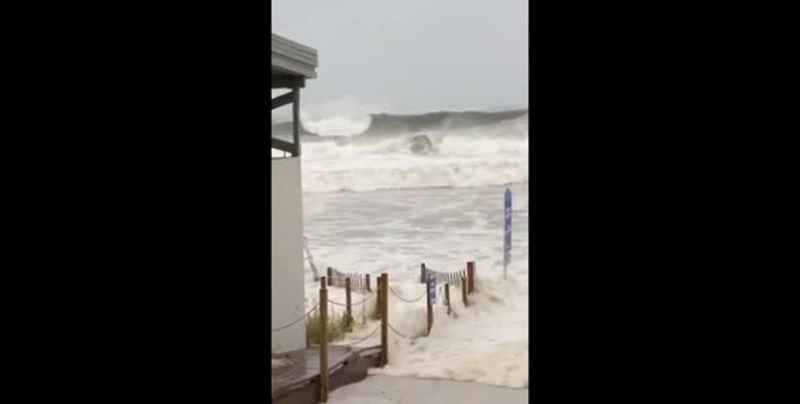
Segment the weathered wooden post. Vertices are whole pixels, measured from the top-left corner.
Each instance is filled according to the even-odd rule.
[[[348,276],[345,280],[346,294],[346,322],[348,331],[352,331],[352,322],[353,316],[352,318],[351,295],[351,280]]]
[[[420,282],[422,283],[426,283],[427,281],[426,267],[425,263],[421,263],[420,268]]]
[[[461,282],[462,296],[464,307],[466,308],[468,304],[467,297],[467,279],[462,277]]]
[[[327,267],[327,274],[328,282],[328,286],[333,286],[333,280],[332,271],[332,267]]]
[[[474,292],[474,285],[475,269],[475,265],[474,261],[469,261],[471,262],[467,262],[467,266],[468,292],[470,294]]]
[[[450,302],[449,283],[444,284],[445,292],[445,303],[447,307],[447,311],[448,317],[451,313]]]
[[[427,329],[426,336],[430,336],[430,331],[432,327],[433,317],[432,306],[431,287],[432,283],[432,279],[429,274],[427,281],[425,289],[426,289],[426,294],[427,316]]]
[[[366,286],[367,293],[371,291],[370,280],[370,276],[371,275],[367,274],[365,276]]]
[[[383,291],[381,295],[383,302],[381,306],[382,313],[381,314],[381,344],[382,348],[381,353],[381,367],[385,366],[388,362],[388,295],[387,291],[388,287],[388,273],[382,273],[380,287]]]
[[[377,296],[377,308],[376,312],[379,320],[380,318],[381,320],[382,312],[383,298],[384,288],[382,288],[382,283],[383,279],[381,275],[376,280],[377,291],[376,289]]]
[[[328,392],[328,373],[327,318],[327,293],[325,277],[322,277],[321,284],[319,306],[319,316],[320,322],[319,326],[320,346],[319,350],[320,364],[320,375],[319,396],[321,402],[327,402]]]

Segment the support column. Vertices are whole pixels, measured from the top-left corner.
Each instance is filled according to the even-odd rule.
[[[292,88],[293,98],[293,140],[296,147],[295,151],[296,151],[295,157],[300,155],[301,151],[300,136],[300,89],[299,84],[294,83]]]

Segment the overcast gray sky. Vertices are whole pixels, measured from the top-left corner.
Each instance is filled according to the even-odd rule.
[[[318,78],[309,81],[300,98],[304,116],[323,117],[381,112],[400,113],[418,113],[436,110],[490,110],[510,108],[527,108],[528,84],[528,8],[526,0],[272,0],[272,32],[317,49],[319,58]]]

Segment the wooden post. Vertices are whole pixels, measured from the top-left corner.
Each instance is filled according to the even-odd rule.
[[[387,291],[388,287],[388,274],[384,272],[381,276],[382,280],[380,286],[383,291],[381,295],[383,302],[381,306],[382,313],[381,314],[381,344],[382,348],[381,353],[381,367],[385,366],[388,362],[388,295]]]
[[[383,280],[382,276],[380,276],[376,279],[377,293],[377,313],[378,319],[381,319],[382,313],[383,298],[383,294],[384,290],[381,285]]]
[[[462,296],[464,307],[466,308],[468,304],[467,297],[467,287],[466,278],[462,278],[461,280],[462,292]]]
[[[467,275],[468,285],[467,283],[468,289],[468,293],[470,294],[474,292],[474,284],[475,268],[474,263],[474,261],[467,262]]]
[[[425,286],[426,292],[427,317],[427,329],[426,336],[429,336],[432,325],[433,319],[432,305],[431,296],[430,284],[431,278],[429,276]]]
[[[449,316],[451,312],[450,303],[449,283],[446,283],[444,287],[445,287],[445,303],[447,306],[447,313]]]
[[[425,263],[421,263],[420,268],[420,282],[422,283],[426,283],[427,281],[426,268]]]
[[[351,280],[348,276],[345,281],[346,291],[346,322],[348,331],[352,331],[352,320],[351,293]]]
[[[328,286],[333,286],[333,280],[332,271],[332,267],[327,267]]]
[[[366,286],[367,293],[371,291],[370,280],[370,276],[371,275],[367,274],[365,276]]]
[[[328,392],[328,362],[327,329],[327,290],[325,287],[325,279],[323,276],[322,281],[322,287],[320,290],[319,311],[319,316],[320,322],[319,326],[320,344],[319,352],[320,362],[320,379],[319,392],[320,402],[327,402]]]

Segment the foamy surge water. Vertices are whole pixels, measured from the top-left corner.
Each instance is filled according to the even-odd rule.
[[[521,388],[527,386],[528,314],[528,233],[527,116],[517,119],[458,132],[444,130],[426,133],[436,146],[436,152],[430,155],[416,155],[409,150],[407,136],[358,136],[346,138],[321,138],[303,144],[304,230],[315,265],[323,273],[328,266],[347,272],[371,273],[373,286],[378,273],[387,272],[393,289],[406,299],[414,299],[424,294],[425,288],[419,281],[419,266],[422,261],[439,272],[463,270],[467,261],[476,261],[478,292],[470,297],[469,307],[462,306],[459,288],[451,288],[454,315],[448,316],[442,302],[443,291],[440,286],[431,336],[422,337],[426,326],[425,298],[410,304],[390,294],[389,324],[408,338],[390,332],[389,365],[375,373],[390,375],[470,381],[492,385]],[[503,193],[507,185],[513,190],[512,260],[508,279],[503,279]],[[380,323],[366,318],[377,302],[374,297],[353,309],[357,327],[341,344],[348,344],[366,337]],[[306,260],[306,299],[308,309],[318,301],[319,286]],[[344,288],[331,287],[328,298],[337,302],[345,302]],[[379,345],[379,331],[360,346]],[[330,311],[341,314],[343,308],[329,304]],[[361,301],[365,296],[354,292],[353,302]]]
[[[528,116],[495,124],[458,131],[440,130],[398,135],[364,135],[330,138],[323,137],[303,143],[303,188],[305,192],[370,191],[381,189],[434,187],[470,187],[507,184],[527,181],[528,175],[527,155],[528,151]],[[413,135],[425,134],[434,143],[434,152],[427,155],[416,154],[411,151],[409,140]]]
[[[349,193],[307,193],[304,198],[305,231],[314,263],[322,271],[330,265],[344,272],[371,273],[373,281],[382,272],[388,273],[391,286],[408,301],[424,294],[424,285],[419,282],[419,266],[422,261],[437,271],[456,271],[464,268],[466,261],[475,260],[477,269],[478,293],[471,296],[469,308],[462,307],[459,288],[451,288],[454,316],[448,317],[441,301],[443,290],[439,290],[439,302],[435,307],[434,327],[431,336],[420,338],[426,326],[425,299],[408,304],[390,293],[390,324],[403,334],[413,338],[402,338],[390,332],[390,361],[388,366],[376,372],[389,375],[459,380],[519,388],[527,386],[528,313],[527,272],[528,231],[527,226],[528,202],[527,182],[510,186],[514,195],[512,257],[508,280],[502,280],[503,186],[489,186],[472,188],[418,188]],[[354,314],[359,325],[343,344],[366,337],[380,322],[364,319],[376,302],[372,297],[365,305],[354,307]],[[306,261],[306,295],[308,308],[317,302],[319,287]],[[346,301],[343,288],[331,287],[328,298],[338,302]],[[379,344],[379,332],[361,346]],[[357,293],[352,296],[354,302],[361,301],[365,296]],[[330,310],[342,314],[342,307],[330,305]]]

